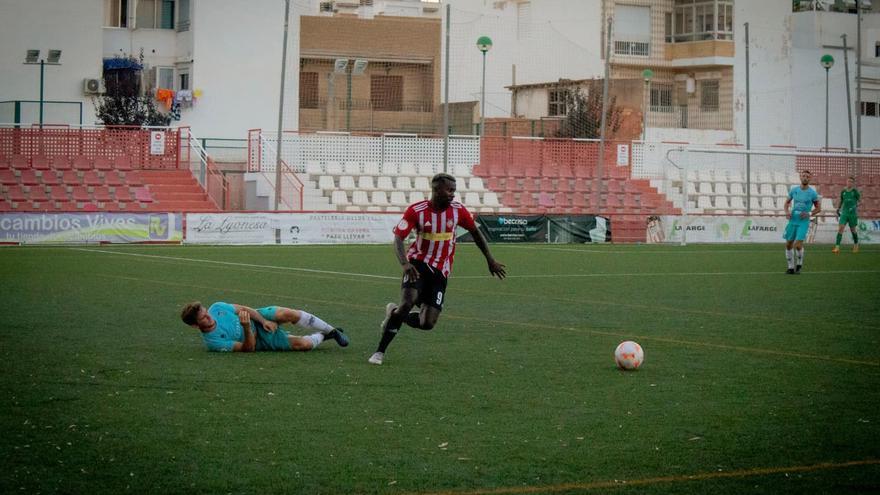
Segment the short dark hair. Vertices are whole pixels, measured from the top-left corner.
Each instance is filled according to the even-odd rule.
[[[848,179],[853,180],[851,181],[856,181],[856,177],[854,175],[850,175],[849,177],[848,175]]]
[[[181,311],[181,318],[184,323],[188,325],[193,325],[197,323],[198,319],[198,314],[200,310],[203,306],[200,302],[197,301],[186,304]]]
[[[449,174],[440,172],[433,176],[431,180],[431,184],[432,188],[438,187],[441,181],[446,180],[455,183],[456,181],[455,177]]]
[[[811,171],[805,169],[801,171],[801,173],[805,173],[804,172],[810,175],[812,175]]]

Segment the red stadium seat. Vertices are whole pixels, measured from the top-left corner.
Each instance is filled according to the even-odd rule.
[[[41,181],[44,185],[51,186],[62,184],[54,170],[48,170],[43,172],[41,179]]]
[[[81,171],[92,170],[92,163],[90,159],[84,156],[78,156],[73,159],[73,168],[76,170]]]
[[[105,179],[105,185],[113,187],[120,187],[125,185],[125,181],[121,178],[117,172],[111,171],[106,174]]]
[[[89,170],[84,173],[83,179],[83,183],[87,186],[96,186],[103,185],[104,181],[98,174],[95,170]]]
[[[50,200],[57,202],[65,202],[69,200],[69,197],[64,187],[53,187],[50,191]]]
[[[47,157],[40,155],[32,157],[32,167],[33,169],[42,171],[51,169],[49,161]]]
[[[105,203],[110,202],[113,200],[108,186],[99,186],[94,188],[92,195],[95,201],[101,203]]]
[[[0,184],[5,185],[13,185],[18,184],[18,180],[13,171],[9,169],[0,169]]]
[[[30,191],[29,196],[30,201],[43,203],[44,202],[48,202],[49,198],[44,188],[40,186],[32,187]]]
[[[30,168],[30,161],[28,157],[21,155],[13,155],[11,158],[11,168],[21,170]]]
[[[75,171],[71,170],[68,170],[63,172],[61,179],[62,183],[66,185],[73,186],[80,185],[81,181],[79,177]]]
[[[133,197],[129,188],[125,187],[117,187],[115,190],[115,196],[117,201],[122,202],[130,202],[134,201],[134,197]]]
[[[145,187],[142,187],[135,189],[135,196],[136,200],[142,203],[152,203],[153,199],[152,195],[149,190]]]
[[[8,212],[12,210],[12,205],[7,200],[0,198],[0,212]]]
[[[8,199],[14,202],[18,203],[28,201],[29,195],[24,191],[23,186],[15,185],[9,187],[6,194]]]
[[[114,159],[114,163],[116,170],[122,171],[124,172],[132,170],[134,168],[130,157],[125,155],[121,155]]]
[[[113,170],[114,168],[112,161],[106,157],[96,157],[94,161],[94,168],[99,171],[106,171]]]
[[[21,174],[19,178],[19,182],[24,185],[28,185],[28,186],[40,184],[42,180],[36,175],[36,171],[32,169],[26,169],[21,171]]]
[[[84,202],[91,201],[91,196],[85,186],[74,186],[72,193],[72,197],[74,201],[80,202]]]
[[[57,156],[52,158],[51,163],[51,167],[56,170],[63,171],[72,169],[72,163],[70,157],[66,156]]]
[[[132,171],[125,174],[125,181],[131,186],[143,186],[143,181],[140,175],[137,171]]]

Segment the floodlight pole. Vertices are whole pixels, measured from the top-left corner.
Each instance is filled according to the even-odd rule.
[[[450,33],[450,10],[451,6],[448,2],[446,5],[446,20],[445,39],[446,43],[445,52],[445,65],[444,69],[445,73],[444,96],[443,134],[444,138],[443,157],[443,173],[449,173],[448,158],[449,134],[449,73]]]
[[[848,119],[847,118],[849,137],[849,150],[852,154],[854,150],[852,118],[852,107],[850,104],[851,100],[849,75],[848,68],[848,58],[847,35],[843,33],[841,36],[843,44],[845,80],[846,94],[846,104]]]
[[[39,116],[39,127],[42,131],[44,120],[44,73],[45,63],[44,59],[40,59],[40,77]]]
[[[487,36],[481,36],[477,41],[477,47],[482,53],[483,58],[482,63],[482,74],[481,97],[480,131],[478,136],[482,137],[484,135],[485,103],[485,90],[486,82],[485,84],[486,64],[486,54],[492,47],[492,40]]]
[[[597,176],[601,179],[603,175],[603,170],[605,146],[605,131],[608,106],[607,105],[610,70],[611,43],[612,37],[612,23],[613,19],[609,16],[607,20],[607,35],[605,55],[605,68],[603,84],[602,101],[602,112],[600,122],[600,147],[598,157],[597,172]]]
[[[285,12],[283,34],[282,59],[281,70],[281,79],[279,100],[278,123],[277,130],[276,153],[275,195],[274,202],[274,210],[278,211],[281,200],[281,192],[282,162],[281,153],[283,137],[283,114],[285,87],[286,64],[288,37],[289,20],[290,0],[285,0]]]

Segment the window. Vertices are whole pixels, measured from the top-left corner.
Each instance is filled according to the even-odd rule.
[[[191,76],[187,73],[181,73],[179,76],[179,80],[180,84],[179,85],[178,90],[186,90],[190,89],[190,80],[189,76]]]
[[[517,3],[517,40],[527,40],[531,38],[532,13],[531,2],[527,1],[523,2]]]
[[[569,91],[565,89],[558,89],[554,90],[549,90],[548,95],[548,99],[549,103],[548,108],[548,116],[563,116],[567,114],[566,101]]]
[[[876,42],[875,47],[875,57],[880,58],[880,42]]]
[[[719,81],[715,80],[709,80],[705,81],[702,81],[700,85],[700,102],[702,111],[706,111],[717,112],[719,109]]]
[[[320,12],[333,12],[333,6],[332,2],[321,2],[319,8]]]
[[[318,72],[300,72],[299,95],[299,107],[305,109],[317,109],[319,106]]]
[[[372,109],[379,111],[401,111],[403,104],[403,76],[377,75],[371,75],[371,89],[370,96]]]
[[[880,113],[878,113],[878,102],[862,102],[862,110],[861,115],[871,117],[876,117],[880,116]]]
[[[676,0],[674,8],[673,42],[684,42],[717,39],[733,40],[733,0]]]
[[[650,103],[650,110],[653,112],[662,112],[667,113],[672,112],[672,86],[667,84],[651,84]]]
[[[127,27],[128,13],[128,0],[104,0],[104,27]]]
[[[614,53],[618,55],[629,55],[646,56],[650,55],[651,25],[651,7],[645,7],[615,4],[613,33],[615,39],[614,48]]]
[[[672,30],[673,32],[672,23],[672,18],[673,14],[670,12],[665,13],[664,30],[665,42],[672,42]]]
[[[158,67],[156,75],[158,88],[169,89],[173,88],[174,80],[174,69],[170,67]]]
[[[174,29],[174,0],[138,0],[137,4],[136,19],[136,27],[150,29],[150,28],[169,29]]]
[[[190,27],[190,0],[178,0],[178,8],[177,31],[179,32],[188,31]]]

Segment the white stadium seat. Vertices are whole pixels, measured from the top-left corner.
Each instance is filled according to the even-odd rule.
[[[314,176],[318,176],[323,173],[323,169],[320,163],[315,161],[308,161],[305,165],[305,170],[307,174]]]
[[[425,177],[432,177],[435,173],[435,166],[430,163],[419,163],[416,169],[417,175]]]
[[[406,176],[397,176],[395,183],[395,189],[399,191],[408,191],[413,189],[410,177]]]
[[[339,188],[343,190],[352,190],[356,189],[356,185],[352,176],[344,175],[339,178]]]
[[[390,201],[391,206],[400,206],[398,207],[409,206],[405,195],[403,191],[396,190],[391,192]]]
[[[699,190],[700,194],[706,194],[710,195],[714,193],[712,187],[711,182],[707,181],[704,181],[699,183]]]
[[[362,173],[366,175],[371,175],[375,176],[380,175],[380,168],[378,162],[364,162]]]
[[[423,177],[415,177],[413,185],[413,189],[426,192],[430,191],[431,189],[429,181],[430,179],[427,177],[421,176]]]
[[[347,206],[350,204],[347,195],[345,191],[336,190],[332,192],[331,199],[331,203],[337,206]]]
[[[334,161],[330,161],[326,163],[325,170],[327,174],[332,175],[342,175],[343,171],[342,166],[339,162]]]
[[[717,196],[725,196],[730,194],[727,182],[714,182],[714,194]]]
[[[360,162],[352,162],[350,161],[343,164],[343,172],[347,175],[351,175],[353,176],[360,175],[361,171]]]
[[[319,177],[318,184],[318,188],[321,190],[332,190],[336,188],[333,177],[328,175],[323,175]]]
[[[358,177],[357,188],[361,190],[370,191],[376,189],[373,180],[372,176],[366,175],[368,176],[362,176]]]
[[[463,203],[466,207],[471,208],[477,208],[482,206],[480,201],[479,194],[475,192],[469,192],[465,194]]]
[[[697,204],[697,208],[702,209],[712,209],[714,208],[712,204],[711,199],[709,196],[702,195],[698,197]]]
[[[715,211],[718,213],[723,213],[730,209],[730,205],[729,205],[727,196],[715,196]]]
[[[425,194],[421,191],[418,190],[410,192],[409,196],[409,200],[410,204],[425,200],[426,198]]]
[[[399,167],[397,163],[390,162],[386,162],[381,164],[380,175],[389,176],[394,176],[398,175],[399,171]]]
[[[390,191],[395,190],[390,176],[379,176],[377,179],[376,188],[380,190],[386,191]]]
[[[352,193],[352,204],[359,206],[369,206],[370,202],[366,191],[357,190]]]
[[[414,177],[418,175],[415,164],[408,162],[404,162],[399,164],[400,168],[399,173],[402,176],[407,176]]]
[[[496,208],[501,206],[500,202],[499,202],[497,194],[493,192],[485,192],[483,196],[483,204],[486,206]]]
[[[385,207],[389,205],[387,194],[385,191],[374,191],[371,196],[371,204],[375,206],[381,207]]]
[[[478,192],[483,192],[487,190],[481,178],[477,177],[471,177],[468,181],[468,190]]]

